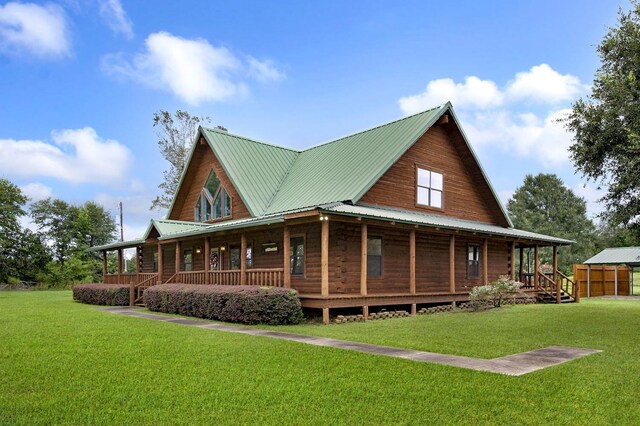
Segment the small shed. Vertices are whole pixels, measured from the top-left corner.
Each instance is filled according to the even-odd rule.
[[[620,247],[616,248],[607,248],[583,263],[586,267],[582,265],[575,265],[574,278],[588,283],[585,289],[586,296],[597,295],[633,295],[633,269],[640,266],[640,247]]]

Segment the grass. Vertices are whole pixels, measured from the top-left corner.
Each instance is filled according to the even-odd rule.
[[[457,313],[327,326],[307,324],[277,328],[281,330],[470,356],[495,357],[552,345],[564,345],[597,348],[604,352],[517,378],[245,335],[208,330],[111,314],[72,301],[70,291],[52,292],[0,292],[0,424],[365,424],[422,424],[426,423],[501,424],[638,424],[640,420],[639,391],[640,301],[590,300],[577,305],[537,305],[519,306],[476,314]]]

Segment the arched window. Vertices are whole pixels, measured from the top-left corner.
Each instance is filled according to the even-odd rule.
[[[194,210],[194,218],[196,222],[216,220],[231,217],[232,211],[231,198],[226,190],[221,184],[219,179],[212,169],[199,196]]]

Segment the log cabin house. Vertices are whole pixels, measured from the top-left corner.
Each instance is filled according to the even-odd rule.
[[[322,309],[325,324],[332,308],[361,307],[366,317],[370,306],[408,305],[414,314],[418,304],[449,303],[468,300],[469,289],[507,275],[526,281],[526,290],[559,301],[573,295],[570,284],[563,285],[556,268],[551,276],[538,273],[537,266],[530,277],[523,272],[523,251],[533,249],[538,266],[538,247],[552,246],[557,259],[557,246],[572,244],[568,240],[515,229],[490,183],[460,125],[450,103],[358,133],[300,151],[252,140],[217,129],[199,128],[189,159],[166,219],[152,220],[143,238],[92,248],[103,253],[105,283],[130,283],[134,300],[139,301],[143,290],[152,285],[167,283],[276,286],[297,289],[303,307]],[[122,249],[136,247],[137,273],[122,273]],[[118,274],[106,274],[106,253],[113,250],[119,251]],[[516,252],[520,254],[519,271],[516,271]]]

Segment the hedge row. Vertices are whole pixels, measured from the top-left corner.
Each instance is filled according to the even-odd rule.
[[[251,286],[186,285],[182,284],[164,284],[151,287],[145,291],[143,296],[146,307],[153,311],[190,316],[221,321],[249,324],[264,323],[274,325],[299,323],[303,317],[300,301],[295,290],[288,289]]]
[[[129,305],[129,285],[105,284],[78,284],[73,287],[73,299],[84,303],[98,305],[125,306]]]

